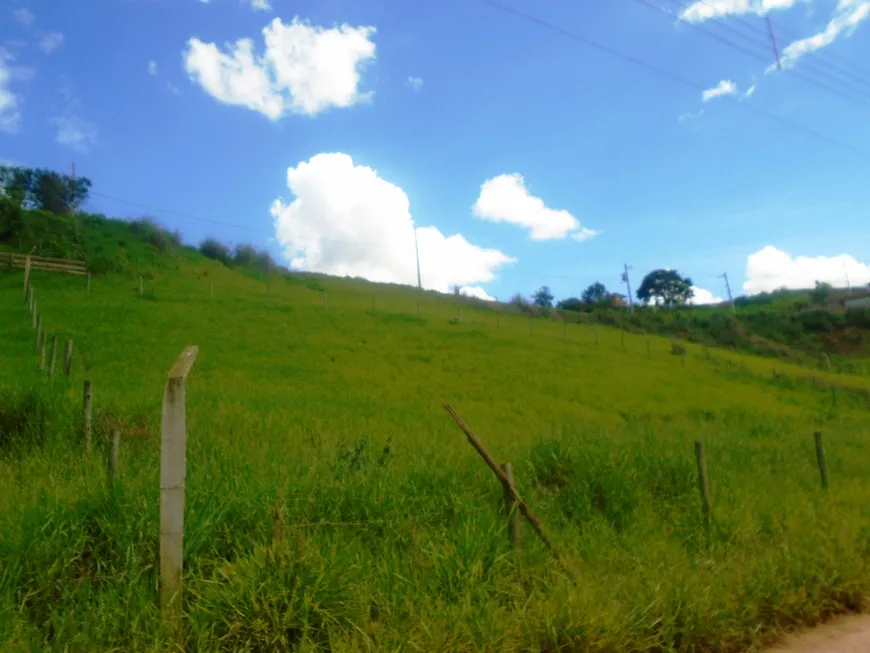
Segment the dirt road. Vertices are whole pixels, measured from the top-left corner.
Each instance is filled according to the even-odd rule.
[[[839,618],[802,633],[798,633],[789,636],[779,645],[769,649],[769,653],[870,653],[870,615],[856,615]]]

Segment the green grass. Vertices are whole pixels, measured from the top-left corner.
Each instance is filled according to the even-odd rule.
[[[136,278],[94,277],[90,298],[81,279],[35,272],[36,296],[48,333],[75,339],[73,374],[49,381],[39,372],[20,271],[0,275],[0,580],[0,646],[4,650],[134,651],[297,650],[370,651],[742,651],[774,639],[786,628],[865,606],[870,587],[870,490],[866,379],[835,374],[836,404],[824,373],[768,360],[688,344],[685,368],[667,340],[637,336],[599,327],[597,347],[592,326],[542,320],[502,314],[463,304],[459,323],[454,298],[349,280],[296,277],[266,284],[194,257],[173,269],[156,269],[139,299]],[[166,373],[185,345],[200,347],[187,389],[188,434],[184,617],[180,643],[174,644],[160,626],[157,586],[160,410]],[[499,461],[512,461],[518,486],[579,579],[574,584],[527,526],[521,550],[511,551],[499,485],[442,407],[453,404]],[[692,447],[696,438],[705,442],[713,499],[713,522],[708,534],[701,515]],[[94,384],[95,450],[85,456],[79,431],[82,380],[87,376]],[[106,491],[105,449],[111,427],[122,429],[121,483]],[[825,433],[831,489],[820,490],[811,434]]]

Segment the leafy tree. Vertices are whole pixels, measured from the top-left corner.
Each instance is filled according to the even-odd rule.
[[[536,305],[547,308],[552,307],[554,297],[548,286],[542,286],[533,296],[533,301]]]
[[[588,304],[605,303],[610,300],[610,295],[604,285],[600,282],[595,282],[585,289],[581,295],[581,299]]]
[[[5,166],[0,166],[0,193],[18,207],[26,209],[38,209],[58,214],[69,213],[72,208],[81,204],[87,199],[92,182],[86,177],[73,178],[47,169],[35,169]]]
[[[820,305],[826,304],[834,290],[832,285],[826,282],[815,281],[815,287],[811,293],[811,298],[814,303]]]
[[[637,298],[647,305],[651,300],[669,307],[684,305],[694,296],[691,278],[683,277],[675,270],[657,269],[646,275],[637,291]]]

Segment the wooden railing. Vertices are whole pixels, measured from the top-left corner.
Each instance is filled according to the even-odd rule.
[[[0,254],[0,265],[28,270],[51,271],[60,272],[84,276],[88,274],[87,262],[81,260],[52,258],[10,252],[6,253]]]

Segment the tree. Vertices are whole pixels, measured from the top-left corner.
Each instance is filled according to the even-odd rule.
[[[581,299],[586,303],[591,304],[605,303],[609,300],[610,296],[605,286],[600,282],[595,282],[585,289],[581,295]]]
[[[676,270],[662,269],[657,269],[646,275],[637,291],[637,298],[645,304],[653,300],[657,303],[661,303],[669,307],[685,305],[694,295],[691,278],[681,276]]]
[[[830,297],[834,289],[832,285],[826,282],[815,281],[815,287],[811,293],[811,298],[814,303],[820,305],[824,305]]]
[[[578,312],[583,310],[586,303],[579,298],[574,297],[570,297],[557,302],[556,306],[559,310],[576,311]]]
[[[50,170],[0,166],[0,193],[18,206],[25,209],[39,209],[58,214],[68,213],[87,199],[92,182],[86,177],[73,178]]]
[[[208,258],[219,261],[228,267],[231,263],[231,253],[229,247],[214,238],[207,238],[200,244],[199,249],[202,254]]]
[[[533,302],[537,305],[546,308],[552,307],[554,297],[548,286],[542,286],[533,296]]]

